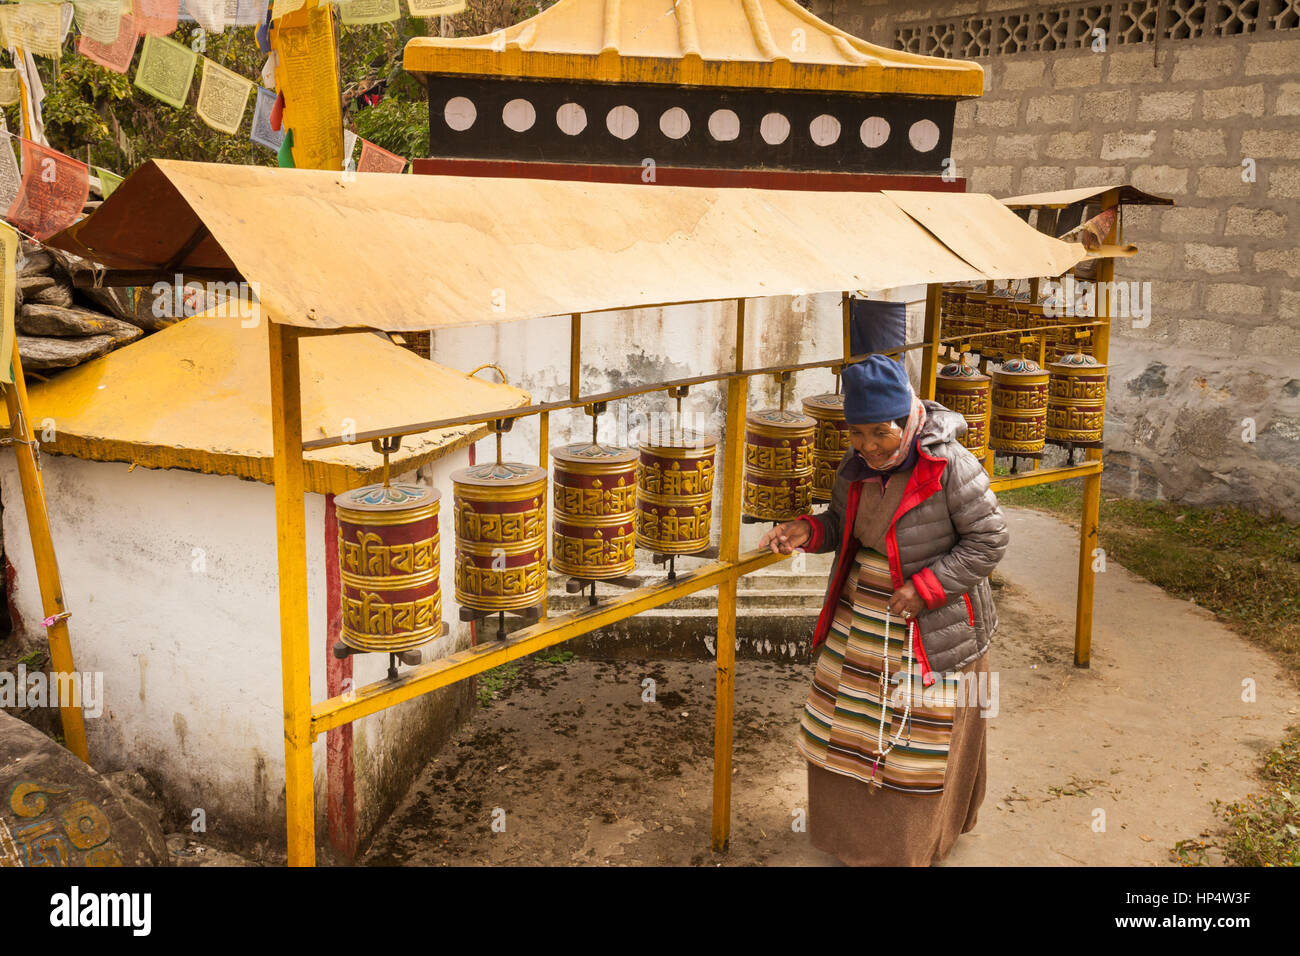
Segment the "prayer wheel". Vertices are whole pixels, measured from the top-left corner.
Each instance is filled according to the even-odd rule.
[[[960,414],[966,419],[968,430],[959,441],[981,461],[988,455],[988,427],[990,412],[990,377],[979,372],[977,368],[964,362],[955,362],[944,366],[937,377],[935,401]]]
[[[716,438],[686,429],[650,429],[638,439],[639,463],[636,469],[636,545],[664,555],[693,554],[704,550],[709,546],[715,457],[717,444]]]
[[[967,289],[958,286],[943,289],[941,297],[941,335],[946,336],[956,336],[964,334],[965,324],[965,308]]]
[[[790,520],[810,510],[813,481],[813,456],[816,422],[812,417],[781,409],[769,409],[750,413],[746,421],[744,470],[742,482],[742,514],[758,520],[775,521]]]
[[[1102,440],[1105,404],[1107,367],[1098,363],[1091,355],[1077,352],[1049,365],[1048,399],[1046,425],[1046,440],[1060,444],[1087,445],[1099,445]]]
[[[967,293],[965,301],[963,334],[969,336],[989,330],[986,315],[987,302],[993,297],[986,293],[971,291]],[[973,342],[971,346],[972,351],[980,352],[985,340],[980,339]]]
[[[1078,353],[1092,354],[1092,328],[1074,328],[1093,319],[1089,316],[1058,316],[1050,323],[1064,326],[1051,331],[1047,351],[1049,363],[1054,360],[1058,361]]]
[[[826,393],[803,400],[802,406],[804,413],[816,421],[813,453],[813,483],[810,497],[815,501],[829,501],[836,472],[845,453],[850,450],[849,427],[844,418],[844,395],[840,393]]]
[[[553,521],[551,566],[558,572],[585,580],[608,580],[627,576],[635,569],[637,454],[636,450],[593,442],[580,442],[552,448],[549,452],[554,463],[553,482]]]
[[[1012,321],[1012,308],[1015,303],[1008,293],[988,296],[985,306],[986,332],[1006,331],[1010,328]],[[1004,335],[987,336],[973,343],[976,351],[984,358],[998,360],[1006,354],[1009,335]]]
[[[442,628],[439,577],[440,564],[438,518],[440,491],[411,483],[366,486],[335,496],[341,588],[342,643],[358,651],[397,653],[423,644],[441,635]]]
[[[1011,308],[1009,333],[1004,342],[1003,359],[1009,359],[1019,357],[1025,357],[1027,353],[1037,356],[1037,343],[1021,343],[1022,336],[1035,335],[1047,337],[1047,341],[1051,343],[1052,332],[1030,333],[1028,330],[1051,324],[1045,317],[1043,305],[1026,302],[1014,302]],[[1048,357],[1052,356],[1049,350]]]
[[[992,373],[992,406],[989,445],[996,453],[1031,456],[1041,453],[1045,445],[1049,374],[1031,359],[1015,358],[1006,361]]]
[[[455,531],[455,596],[461,606],[484,612],[514,611],[542,603],[547,583],[547,472],[536,466],[512,462],[488,462],[452,472]]]

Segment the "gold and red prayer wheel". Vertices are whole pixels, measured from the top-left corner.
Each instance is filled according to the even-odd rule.
[[[985,307],[985,332],[1006,331],[1011,327],[1014,301],[1009,295],[995,294],[987,297]],[[987,336],[974,342],[973,347],[983,357],[996,360],[1004,356],[1010,335]]]
[[[1050,345],[1054,332],[1029,333],[1029,330],[1056,323],[1045,318],[1044,305],[1018,301],[1012,304],[1008,337],[1004,341],[1003,359],[1037,355],[1037,340],[1030,342],[1021,342],[1022,337],[1033,335],[1047,338],[1048,345],[1047,356],[1051,357]]]
[[[988,444],[988,426],[990,414],[990,377],[979,372],[977,368],[964,362],[954,362],[943,367],[937,377],[935,400],[951,410],[959,413],[965,418],[968,426],[966,434],[958,440],[981,461],[987,456]]]
[[[963,335],[965,328],[965,304],[968,290],[963,287],[955,286],[942,289],[941,298],[941,333],[943,337]]]
[[[543,602],[547,581],[547,472],[537,466],[513,462],[487,462],[454,471],[450,476],[453,484],[455,535],[455,595],[460,606],[486,612],[509,611],[531,607]]]
[[[803,412],[816,421],[813,453],[813,482],[810,498],[815,501],[829,501],[836,471],[844,455],[850,448],[849,427],[844,418],[844,395],[840,393],[825,393],[805,399],[802,403]]]
[[[1086,353],[1077,352],[1049,365],[1048,403],[1046,425],[1046,439],[1057,443],[1084,444],[1099,444],[1102,440],[1106,391],[1107,367]]]
[[[1006,361],[992,373],[992,403],[989,445],[996,453],[1015,455],[1035,455],[1042,452],[1045,440],[1049,374],[1034,361],[1023,358],[1013,358]]]
[[[440,491],[411,483],[366,486],[335,496],[341,591],[342,643],[356,650],[395,653],[421,645],[441,635],[442,626],[439,574],[440,562],[438,520]]]
[[[717,441],[715,437],[680,428],[666,429],[654,428],[642,433],[638,440],[639,462],[636,471],[636,542],[638,546],[666,555],[699,553],[709,547],[715,462]]]
[[[558,572],[586,580],[607,580],[626,576],[635,569],[637,450],[591,442],[580,442],[551,448],[550,455],[554,463],[553,478],[552,567]]]
[[[965,300],[963,334],[968,336],[987,331],[986,306],[991,296],[984,292],[968,291]],[[971,350],[979,352],[985,340],[980,339],[971,343]]]
[[[1092,316],[1073,316],[1057,315],[1050,324],[1056,324],[1064,327],[1051,330],[1047,351],[1049,364],[1053,361],[1058,361],[1075,354],[1092,354],[1092,328],[1075,328],[1093,320]]]
[[[810,510],[813,481],[813,456],[816,422],[812,417],[781,409],[769,409],[750,413],[746,420],[744,469],[742,479],[742,514],[759,520],[778,521],[790,520]]]

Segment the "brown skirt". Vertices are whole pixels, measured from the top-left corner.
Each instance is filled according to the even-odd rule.
[[[974,828],[986,788],[986,719],[980,716],[981,703],[977,695],[972,695],[956,710],[943,792],[937,795],[913,795],[867,784],[808,762],[808,831],[812,845],[852,866],[927,866],[948,856],[959,835]],[[989,654],[961,669],[960,674],[987,674]]]

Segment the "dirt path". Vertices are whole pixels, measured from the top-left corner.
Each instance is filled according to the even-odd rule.
[[[989,787],[976,830],[962,837],[944,865],[1168,865],[1173,844],[1216,824],[1212,801],[1238,799],[1252,789],[1259,760],[1300,717],[1300,695],[1272,660],[1189,603],[1173,599],[1112,563],[1098,578],[1092,668],[1083,671],[1072,666],[1075,533],[1041,513],[1008,508],[1013,547],[999,570],[1009,583],[997,596],[1001,622],[990,661],[999,678],[998,712],[989,725]],[[731,851],[716,856],[709,851],[712,776],[713,670],[711,661],[571,661],[565,664],[523,663],[519,678],[465,727],[425,771],[361,862],[366,865],[567,864],[666,865],[836,865],[792,826],[806,799],[806,771],[793,745],[797,715],[807,691],[808,665],[741,660],[737,676]],[[1245,679],[1254,680],[1255,702],[1242,702]],[[642,701],[647,677],[654,681],[655,702]]]

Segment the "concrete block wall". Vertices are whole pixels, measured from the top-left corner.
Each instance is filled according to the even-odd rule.
[[[1175,207],[1127,207],[1123,219],[1124,238],[1140,246],[1138,257],[1117,263],[1117,279],[1150,283],[1151,323],[1117,322],[1113,330],[1107,446],[1108,485],[1115,489],[1198,504],[1235,503],[1300,520],[1300,291],[1300,29],[1262,29],[1256,33],[1177,40],[1111,45],[1103,53],[1084,48],[976,57],[986,72],[985,93],[958,106],[952,159],[971,190],[1005,196],[1081,186],[1125,182],[1176,201]],[[893,48],[898,28],[1026,6],[1004,0],[963,0],[912,5],[885,0],[815,1],[815,13],[872,42]]]

